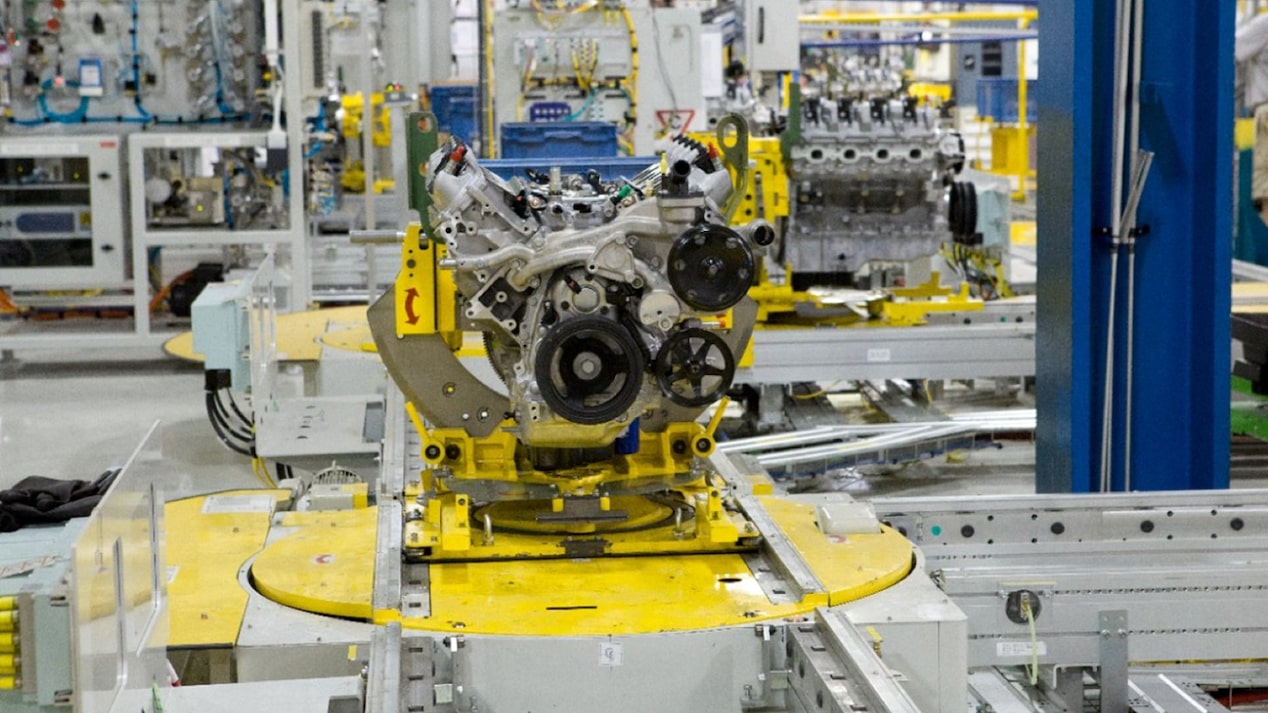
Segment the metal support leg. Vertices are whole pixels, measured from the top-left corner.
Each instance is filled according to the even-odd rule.
[[[783,423],[784,411],[785,387],[781,384],[761,384],[758,405],[758,426],[762,429],[779,427]]]
[[[1084,670],[1080,667],[1070,667],[1055,669],[1055,695],[1060,701],[1066,713],[1082,713],[1084,697]]]
[[[1100,713],[1127,713],[1128,689],[1128,639],[1127,614],[1125,610],[1100,611],[1098,621],[1100,636],[1100,669],[1099,673],[1100,693]]]
[[[372,637],[370,656],[368,665],[367,692],[365,711],[369,713],[397,713],[403,709],[401,683],[402,677],[401,658],[402,630],[399,622],[391,622],[384,627],[376,629]]]

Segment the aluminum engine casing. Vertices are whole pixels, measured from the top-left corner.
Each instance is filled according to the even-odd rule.
[[[937,253],[941,243],[951,239],[947,215],[948,200],[945,183],[963,166],[964,152],[960,135],[942,129],[936,109],[917,106],[913,99],[884,96],[866,100],[848,99],[830,100],[812,96],[803,101],[801,141],[792,147],[789,165],[793,215],[785,246],[786,260],[796,273],[856,273],[869,262],[903,262]]]
[[[627,182],[603,183],[594,176],[562,176],[554,168],[548,178],[504,180],[479,165],[459,144],[442,147],[429,161],[433,232],[448,248],[441,266],[453,270],[459,294],[459,316],[465,328],[484,332],[490,360],[507,386],[520,441],[531,446],[565,447],[604,446],[626,432],[635,420],[672,402],[701,410],[725,393],[739,355],[719,347],[719,315],[744,297],[756,273],[751,233],[770,230],[762,223],[740,232],[728,228],[719,208],[731,192],[729,175],[702,145],[684,141],[669,153],[667,177],[655,165]],[[685,332],[673,344],[681,356],[684,343],[701,352],[704,372],[727,372],[710,379],[704,400],[664,386],[664,345]],[[701,273],[715,257],[725,270]],[[750,330],[752,325],[730,324],[732,330]],[[611,385],[590,394],[611,377]]]

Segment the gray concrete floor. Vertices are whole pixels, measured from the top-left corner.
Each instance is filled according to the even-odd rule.
[[[27,475],[39,475],[63,479],[92,479],[106,469],[123,463],[155,421],[159,421],[158,437],[172,491],[207,491],[256,485],[247,459],[227,450],[216,440],[204,412],[202,370],[196,365],[167,360],[103,363],[80,361],[19,361],[0,368],[0,489],[9,486]]]
[[[226,449],[215,437],[204,411],[202,370],[196,365],[169,360],[100,363],[83,354],[67,357],[0,364],[0,490],[31,474],[63,479],[91,479],[104,470],[123,463],[156,420],[165,473],[161,484],[167,494],[189,494],[258,486],[247,459]],[[897,466],[840,469],[794,485],[796,489],[843,490],[857,497],[953,495],[981,496],[1033,492],[1034,446],[1027,441],[1005,441],[997,448],[979,449]],[[1233,488],[1268,487],[1268,464],[1235,468]]]
[[[156,420],[165,471],[160,484],[167,494],[188,494],[259,485],[252,475],[249,460],[226,449],[215,437],[205,414],[202,370],[196,365],[169,360],[102,363],[83,360],[84,355],[75,355],[79,361],[21,361],[0,367],[0,490],[31,474],[63,479],[91,479],[106,469],[123,463]],[[1033,488],[1033,445],[1023,442],[1010,442],[998,449],[983,449],[896,467],[868,467],[832,472],[811,482],[798,482],[795,487],[847,491],[858,497],[945,494],[978,495],[1031,492]]]

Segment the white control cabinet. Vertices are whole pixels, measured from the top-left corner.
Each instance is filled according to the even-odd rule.
[[[122,217],[123,199],[119,136],[0,138],[0,287],[16,288],[69,289],[118,287],[125,284],[126,243]]]

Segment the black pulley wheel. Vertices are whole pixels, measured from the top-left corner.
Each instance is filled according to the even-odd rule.
[[[654,371],[658,384],[667,398],[675,404],[686,407],[701,407],[709,405],[725,395],[731,386],[735,371],[734,357],[726,342],[714,333],[699,328],[688,328],[675,333],[662,346],[655,359]]]
[[[756,274],[754,257],[751,249],[743,238],[733,230],[724,226],[708,224],[693,227],[677,238],[670,249],[667,272],[670,282],[677,295],[690,306],[699,311],[710,312],[728,309],[744,298],[752,284]]]
[[[564,320],[549,330],[538,346],[534,374],[543,398],[551,409],[562,418],[578,424],[589,425],[608,422],[623,414],[635,403],[642,385],[642,375],[647,366],[638,342],[625,327],[614,321],[597,317],[583,316]]]
[[[948,213],[949,226],[954,236],[972,236],[976,231],[978,213],[976,191],[974,184],[970,182],[953,182],[950,188],[950,201]]]

